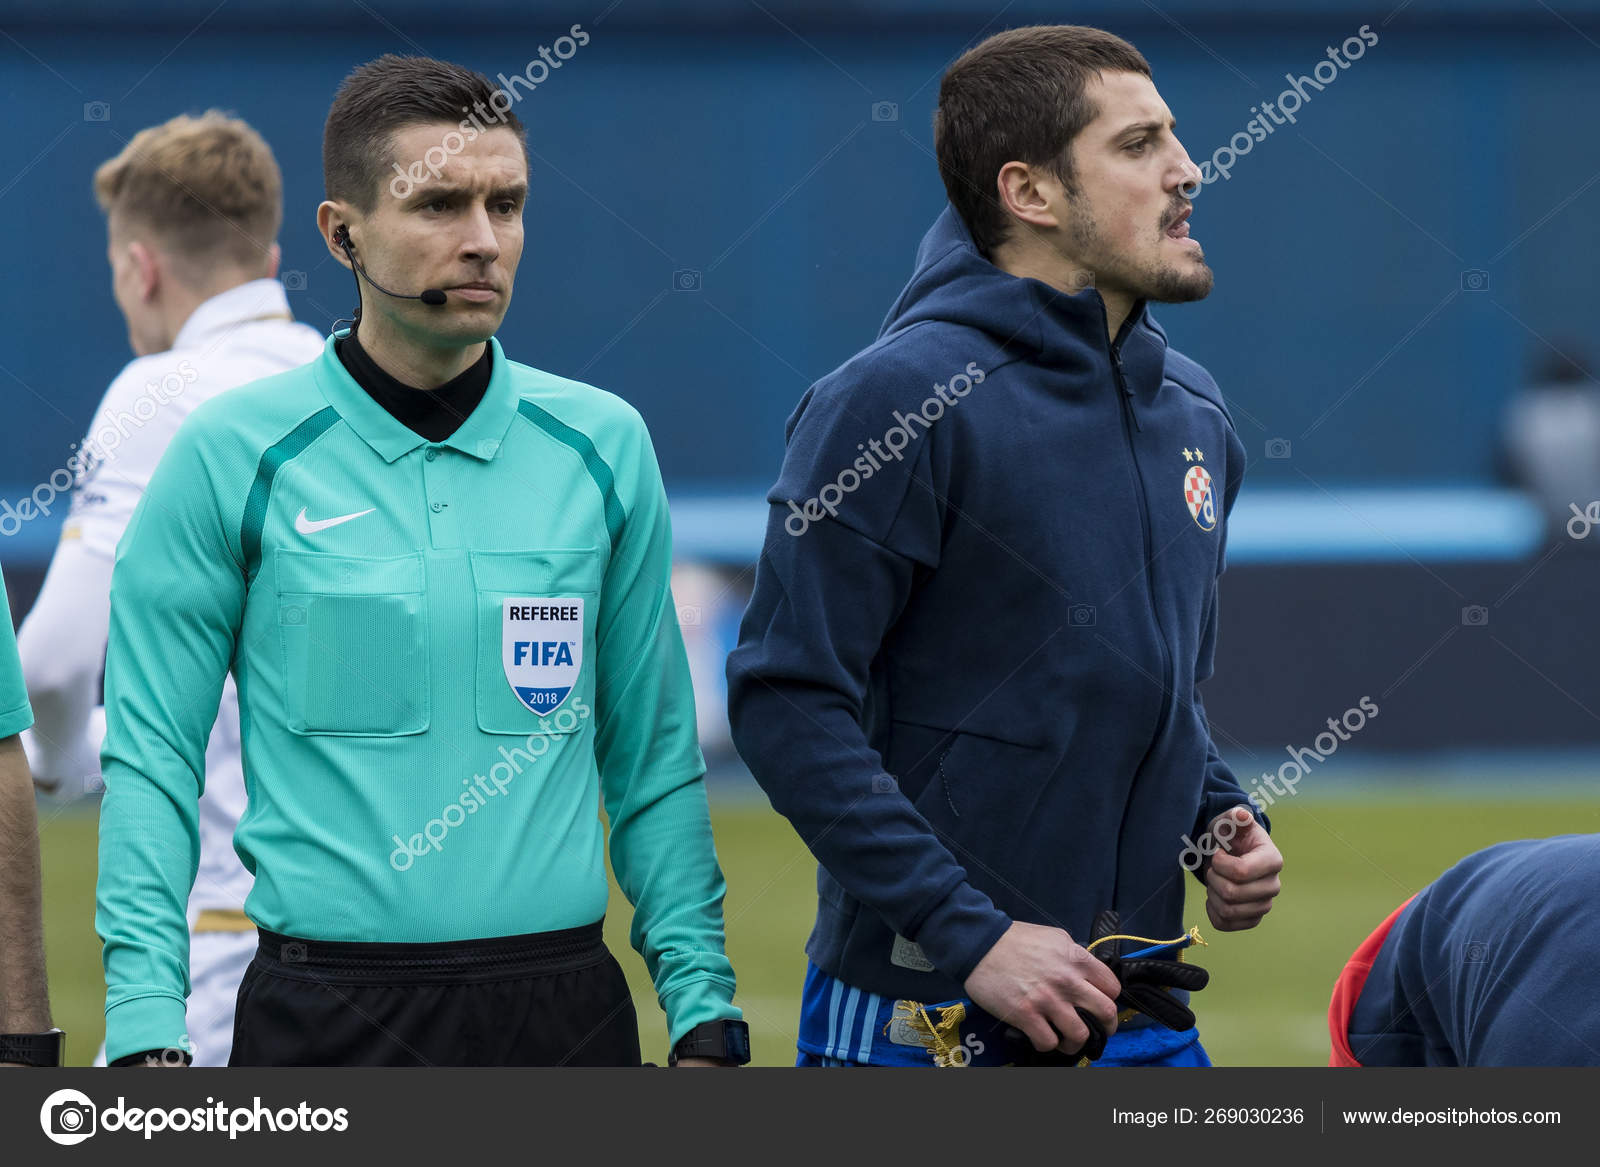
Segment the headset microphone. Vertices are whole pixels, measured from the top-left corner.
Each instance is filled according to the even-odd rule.
[[[437,289],[427,289],[416,295],[410,295],[392,292],[373,281],[362,265],[354,257],[348,231],[344,224],[335,229],[333,241],[343,249],[354,270],[360,273],[373,288],[393,298],[400,299],[414,299],[431,306],[441,306],[447,303],[447,297],[444,291]],[[358,281],[358,300],[360,290]]]

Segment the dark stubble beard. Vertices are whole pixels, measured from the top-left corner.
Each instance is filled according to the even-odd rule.
[[[1103,236],[1086,200],[1074,192],[1067,192],[1073,212],[1069,221],[1068,240],[1073,252],[1093,274],[1092,282],[1099,290],[1112,289],[1140,299],[1163,303],[1181,303],[1202,300],[1213,290],[1214,274],[1204,262],[1202,252],[1198,266],[1185,270],[1168,263],[1138,264],[1115,252]],[[1157,235],[1165,238],[1165,226],[1160,226]]]

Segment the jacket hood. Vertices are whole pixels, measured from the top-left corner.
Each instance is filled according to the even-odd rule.
[[[914,273],[887,314],[879,333],[880,338],[930,320],[976,328],[1005,345],[1020,345],[1033,352],[1046,353],[1059,346],[1106,345],[1106,314],[1100,294],[1092,287],[1071,296],[1035,279],[1012,276],[981,256],[962,218],[948,204],[920,242]],[[1124,334],[1148,319],[1144,301],[1139,301],[1124,328]]]

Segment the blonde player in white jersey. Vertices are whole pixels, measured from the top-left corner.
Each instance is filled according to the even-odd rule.
[[[141,132],[95,173],[95,193],[107,217],[114,294],[137,356],[112,382],[83,443],[66,461],[75,478],[73,504],[41,591],[19,634],[25,679],[37,722],[24,740],[37,783],[70,794],[97,790],[104,715],[96,702],[109,625],[109,597],[115,548],[170,438],[195,406],[221,391],[307,363],[322,353],[322,337],[293,320],[278,272],[282,199],[280,173],[268,144],[246,123],[212,111],[200,117],[181,116]],[[200,866],[189,904],[192,988],[186,1011],[194,1065],[227,1065],[231,1045],[236,991],[258,941],[242,907],[252,881],[233,850],[231,835],[246,806],[236,689],[229,677],[206,752],[205,790],[199,806]]]

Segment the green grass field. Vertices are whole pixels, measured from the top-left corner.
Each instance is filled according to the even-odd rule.
[[[1304,796],[1273,809],[1274,835],[1286,857],[1283,895],[1262,925],[1251,933],[1221,934],[1208,927],[1201,898],[1191,894],[1189,923],[1198,923],[1210,944],[1193,957],[1212,971],[1212,985],[1195,1000],[1203,1041],[1218,1065],[1326,1065],[1325,1014],[1332,982],[1355,945],[1393,908],[1461,856],[1500,840],[1600,830],[1600,799],[1513,801],[1449,798],[1313,800]],[[813,909],[813,863],[786,823],[762,805],[719,806],[714,817],[718,847],[729,886],[726,908],[729,953],[739,977],[739,1000],[751,1025],[756,1064],[792,1065],[805,940]],[[69,1032],[69,1063],[89,1064],[102,1037],[103,986],[93,920],[95,820],[91,809],[44,811],[43,839],[49,972],[56,1023]],[[627,943],[628,906],[614,888],[606,935],[634,984],[646,1059],[665,1061],[665,1026],[643,965]]]

